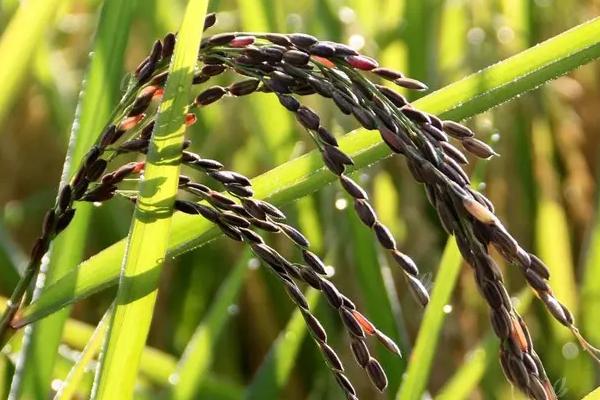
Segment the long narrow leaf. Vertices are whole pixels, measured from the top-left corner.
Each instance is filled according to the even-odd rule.
[[[600,313],[597,312],[600,308],[600,296],[597,294],[600,293],[600,215],[596,214],[593,226],[588,242],[585,262],[584,275],[582,281],[583,289],[582,287],[581,303],[583,322],[586,336],[589,337],[592,343],[600,343],[600,331],[597,326],[600,326]],[[597,204],[596,213],[600,213],[600,203]]]
[[[66,378],[63,382],[60,388],[54,396],[54,400],[68,400],[73,397],[86,371],[88,365],[96,356],[99,352],[107,331],[109,318],[112,310],[112,305],[100,321],[78,359],[69,372]]]
[[[303,340],[306,335],[305,323],[301,313],[296,309],[292,315],[286,326],[274,343],[248,388],[244,396],[244,400],[251,400],[274,399],[279,398],[279,394],[288,379]],[[316,306],[319,298],[317,290],[311,289],[306,292],[306,297],[312,309]]]
[[[446,245],[429,303],[420,326],[415,347],[411,353],[406,376],[396,397],[397,400],[417,400],[421,398],[427,383],[430,370],[436,351],[441,328],[446,315],[443,310],[445,305],[449,303],[460,269],[461,263],[461,256],[453,236],[448,241]]]
[[[442,388],[435,397],[436,400],[458,400],[467,399],[479,383],[488,367],[493,364],[492,359],[495,363],[497,358],[499,343],[494,333],[490,332],[478,345],[468,352],[464,362],[460,368]],[[526,312],[531,304],[533,296],[530,289],[526,288],[518,295],[518,301],[514,303],[517,311],[522,314]]]
[[[177,189],[185,127],[184,118],[186,110],[203,29],[203,24],[209,0],[193,0],[188,3],[169,69],[169,76],[165,86],[164,98],[160,105],[145,166],[144,178],[140,184],[137,204],[128,241],[128,247],[125,255],[115,307],[93,397],[100,400],[132,397],[141,355],[149,329],[157,293],[159,273],[166,253],[174,201]]]
[[[597,388],[584,397],[582,400],[600,400],[600,388]]]
[[[166,386],[170,384],[171,377],[175,373],[177,365],[177,359],[173,356],[157,349],[146,346],[142,352],[140,364],[140,374],[149,381],[160,386]],[[78,350],[83,350],[90,340],[96,328],[84,322],[72,319],[68,319],[65,324],[62,337],[61,342],[71,348]],[[0,298],[0,312],[5,311],[7,298]]]
[[[0,290],[8,291],[15,287],[22,273],[21,268],[27,264],[27,259],[25,254],[13,241],[9,234],[0,222],[0,273],[2,277],[0,284]]]
[[[545,42],[429,95],[415,102],[415,106],[428,112],[458,120],[469,117],[515,97],[600,56],[600,19],[594,19],[559,35]],[[118,263],[124,253],[125,241],[121,240],[80,265],[78,275],[73,274],[49,288],[45,295],[36,302],[24,309],[18,325],[24,325],[55,311],[63,306],[104,288],[115,284],[118,276]],[[312,152],[278,167],[254,179],[253,184],[257,197],[278,203],[294,200],[322,187],[333,180],[334,176],[323,167],[318,152]],[[169,243],[169,256],[173,256],[203,244],[217,236],[218,232],[208,223],[186,215],[175,215]],[[358,169],[390,155],[389,151],[382,143],[377,134],[363,130],[359,130],[340,140],[340,148],[353,158]],[[152,270],[157,266],[154,262],[148,269]],[[76,291],[64,290],[74,286]]]
[[[0,82],[2,82],[2,89],[0,93],[0,126],[12,107],[12,102],[19,97],[16,93],[27,74],[36,49],[46,30],[56,14],[57,10],[66,0],[32,0],[26,2],[22,2],[0,39],[0,60],[4,60],[0,69]]]
[[[176,384],[172,392],[172,399],[180,400],[197,398],[198,390],[204,380],[206,372],[214,358],[214,350],[215,344],[229,316],[228,307],[237,299],[248,269],[247,264],[249,258],[247,254],[240,258],[235,267],[229,274],[212,303],[208,314],[196,330],[177,366],[175,377]]]

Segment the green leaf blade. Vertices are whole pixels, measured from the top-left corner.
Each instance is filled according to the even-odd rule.
[[[415,346],[411,354],[405,378],[396,397],[397,400],[417,400],[422,398],[429,376],[443,322],[445,318],[444,306],[449,303],[462,263],[462,259],[454,238],[449,238],[444,251],[429,303],[420,326]]]
[[[205,379],[209,367],[215,356],[214,351],[215,344],[230,314],[227,309],[237,299],[248,270],[249,253],[242,256],[228,276],[215,297],[208,314],[196,330],[177,366],[175,373],[176,384],[172,391],[171,396],[172,400],[183,400],[196,398],[199,389]]]
[[[92,397],[99,400],[132,397],[141,356],[149,329],[157,293],[160,268],[164,260],[171,223],[171,216],[177,191],[180,161],[185,129],[184,116],[186,111],[203,28],[203,23],[209,0],[193,0],[188,3],[171,62],[163,100],[160,104],[145,166],[144,178],[140,184],[138,198],[120,278],[115,307],[97,380],[97,385]]]
[[[273,399],[278,398],[281,391],[288,379],[293,367],[301,345],[307,334],[304,319],[300,311],[294,310],[286,326],[277,338],[246,391],[244,396],[244,400],[252,400]],[[311,308],[316,307],[319,301],[318,292],[312,288],[307,291],[305,295]]]
[[[0,41],[0,58],[4,62],[0,70],[0,82],[2,82],[2,91],[0,91],[0,124],[4,123],[4,119],[11,110],[13,101],[19,97],[16,93],[25,79],[27,75],[39,42],[62,4],[66,2],[65,0],[35,0],[22,3],[4,31]]]

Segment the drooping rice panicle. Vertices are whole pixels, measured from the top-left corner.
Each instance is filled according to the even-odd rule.
[[[519,266],[527,283],[555,319],[572,331],[584,349],[598,360],[600,354],[580,335],[569,310],[556,299],[548,283],[549,271],[540,259],[523,249],[495,215],[493,204],[482,194],[473,189],[463,167],[469,161],[457,145],[474,156],[486,159],[497,155],[493,148],[477,138],[472,130],[454,121],[442,121],[435,116],[414,108],[404,96],[372,79],[383,79],[408,90],[427,90],[426,84],[379,65],[377,61],[343,44],[320,40],[308,34],[244,33],[222,33],[203,38],[198,59],[200,64],[192,83],[204,86],[191,103],[185,120],[189,126],[197,120],[194,111],[218,102],[225,97],[237,98],[255,93],[272,93],[309,133],[321,153],[324,164],[337,177],[342,188],[352,199],[358,217],[401,268],[412,292],[422,305],[428,304],[428,292],[418,278],[418,269],[413,261],[399,250],[390,230],[379,220],[366,191],[346,174],[354,161],[339,148],[336,138],[323,124],[317,112],[301,103],[299,97],[315,94],[332,101],[342,114],[352,115],[363,128],[377,131],[392,152],[403,156],[414,179],[424,185],[428,199],[435,208],[444,230],[455,236],[463,258],[473,269],[476,283],[489,308],[492,328],[500,340],[500,361],[507,379],[532,399],[556,399],[556,394],[534,349],[526,324],[513,307],[500,271],[488,250],[491,244],[507,262]],[[205,202],[197,202],[178,197],[174,208],[185,213],[200,215],[216,225],[231,239],[247,244],[278,278],[292,301],[302,313],[314,340],[347,398],[355,399],[357,395],[335,351],[328,345],[325,330],[311,312],[298,284],[306,284],[320,291],[339,314],[342,323],[351,338],[351,348],[356,360],[380,391],[387,387],[387,378],[379,362],[371,356],[365,340],[366,336],[375,336],[388,350],[400,354],[396,344],[376,328],[326,276],[325,264],[310,248],[309,240],[296,228],[288,223],[283,212],[270,203],[255,198],[250,180],[242,174],[224,169],[221,163],[184,149],[181,160],[185,166],[200,171],[226,191],[227,195],[182,175],[179,182],[180,189]],[[60,189],[55,205],[45,214],[40,237],[35,242],[25,274],[14,291],[0,323],[0,336],[5,342],[11,330],[10,322],[27,298],[26,293],[53,238],[66,228],[74,216],[76,201],[104,202],[119,194],[135,202],[137,193],[121,188],[126,178],[143,172],[144,161],[128,163],[106,172],[122,153],[146,153],[153,128],[156,111],[155,103],[162,95],[176,36],[170,33],[155,42],[149,54],[136,68],[129,88],[97,141],[84,158],[70,182]],[[257,230],[284,234],[301,252],[303,263],[289,261],[268,244]],[[207,84],[210,79],[225,73],[241,75],[242,79],[225,86]],[[203,29],[208,29],[216,23],[216,15],[208,14]]]

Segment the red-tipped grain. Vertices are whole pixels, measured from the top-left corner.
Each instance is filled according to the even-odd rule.
[[[162,99],[162,98],[164,94],[164,90],[163,88],[159,88],[155,90],[154,94],[152,99],[154,100],[158,100]]]
[[[354,68],[361,70],[367,71],[371,71],[379,66],[378,62],[372,58],[362,55],[352,55],[347,57],[346,56],[346,61]]]
[[[351,311],[343,307],[339,309],[340,316],[343,323],[350,334],[357,338],[361,338],[365,337],[365,333],[361,325],[354,316]]]
[[[517,320],[513,318],[512,321],[511,331],[511,335],[519,347],[521,351],[525,352],[529,352],[529,347],[526,335],[523,329],[520,324]]]
[[[158,88],[156,86],[150,85],[149,85],[140,90],[140,91],[138,94],[137,99],[141,98],[152,97],[155,93]]]
[[[354,317],[361,326],[363,330],[366,334],[371,335],[375,334],[376,330],[375,326],[365,317],[359,312],[357,310],[353,310],[352,313]]]
[[[193,113],[187,113],[185,116],[185,124],[186,126],[190,126],[196,123],[197,122],[197,118],[195,114]]]
[[[228,45],[234,48],[242,48],[250,45],[254,43],[256,39],[254,36],[239,36],[232,40]]]
[[[126,131],[131,129],[135,127],[145,116],[145,114],[140,114],[134,116],[128,117],[122,120],[119,125],[118,128],[120,130]]]
[[[314,61],[321,64],[322,65],[327,68],[334,68],[335,66],[335,64],[331,61],[328,59],[324,57],[313,55],[312,54],[311,59]]]
[[[143,161],[138,162],[134,163],[134,165],[131,171],[131,173],[138,174],[143,170],[145,166],[145,162]]]
[[[128,113],[128,116],[135,116],[140,114],[144,112],[148,107],[153,98],[154,94],[158,87],[150,85],[142,89],[141,89],[136,98]]]

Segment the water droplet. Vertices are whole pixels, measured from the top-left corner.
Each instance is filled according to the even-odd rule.
[[[497,31],[497,37],[500,43],[504,43],[505,44],[510,42],[514,39],[515,35],[513,30],[508,26],[501,26]]]
[[[488,185],[484,182],[480,182],[477,187],[477,190],[481,192],[486,190],[487,186]]]
[[[290,331],[286,331],[285,334],[285,338],[286,340],[290,340],[294,339],[296,335],[295,334],[295,333]]]
[[[423,393],[423,394],[421,398],[421,400],[433,400],[433,397],[427,392]]]
[[[578,347],[574,342],[570,341],[570,342],[565,343],[562,347],[561,351],[564,358],[568,359],[572,359],[576,358],[579,354],[580,351]]]
[[[102,206],[103,203],[98,201],[96,202],[94,202],[92,203],[94,207],[98,207]]]
[[[302,30],[303,22],[301,15],[300,15],[296,13],[292,13],[288,15],[287,19],[287,23],[289,27],[290,27],[292,31],[300,31]]]
[[[521,302],[519,298],[517,297],[511,297],[511,302],[512,302],[514,307],[517,308],[520,306]]]
[[[488,116],[486,116],[480,120],[479,124],[481,129],[492,129],[493,127],[493,123],[492,119]]]
[[[449,304],[447,304],[443,306],[443,312],[446,314],[450,314],[452,312],[453,308],[453,306]]]
[[[338,210],[343,210],[347,208],[348,204],[347,200],[344,198],[338,198],[335,202],[335,208]]]
[[[334,267],[330,265],[328,265],[324,267],[326,274],[327,277],[331,277],[334,276],[336,271]]]
[[[491,138],[491,141],[495,143],[499,141],[501,137],[502,136],[498,133],[494,133],[493,135],[492,133],[490,140]]]
[[[254,258],[250,258],[247,265],[250,270],[254,270],[258,269],[260,265],[260,261],[257,258],[253,257]]]
[[[239,306],[236,304],[232,304],[227,307],[227,311],[229,315],[237,315],[239,312]]]
[[[485,33],[485,32],[482,28],[478,27],[474,27],[469,30],[467,34],[467,38],[470,44],[475,45],[481,45],[485,39],[486,34]]]
[[[346,24],[349,24],[355,21],[356,17],[356,13],[355,12],[352,8],[345,6],[340,8],[338,12],[338,16],[341,21]]]
[[[46,276],[44,273],[40,272],[37,277],[35,282],[35,286],[38,290],[39,289],[43,288],[45,284]]]
[[[172,373],[174,374],[169,375],[168,380],[169,384],[174,385],[176,385],[179,381],[179,375],[176,373]]]
[[[51,383],[51,387],[55,392],[59,391],[62,387],[63,385],[63,381],[59,379],[53,379]]]
[[[155,260],[156,264],[163,264],[165,260],[164,258],[159,258]]]
[[[348,42],[350,47],[351,47],[356,50],[361,50],[365,45],[365,39],[362,35],[358,34],[354,34],[352,35],[351,35]]]

